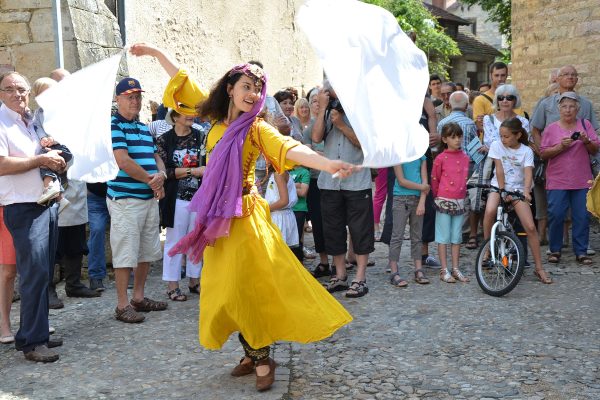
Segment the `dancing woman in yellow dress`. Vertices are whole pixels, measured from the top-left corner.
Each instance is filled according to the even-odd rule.
[[[201,186],[189,207],[198,214],[196,229],[178,243],[174,251],[183,252],[193,259],[205,258],[201,281],[199,334],[200,344],[209,349],[220,349],[232,332],[238,332],[246,355],[231,373],[236,377],[256,372],[258,390],[269,389],[274,380],[275,362],[269,357],[270,345],[276,341],[315,342],[330,336],[339,328],[353,320],[349,314],[298,261],[283,240],[278,229],[271,221],[268,203],[259,195],[254,184],[255,161],[261,152],[279,173],[300,164],[344,177],[351,175],[356,167],[345,162],[324,158],[293,139],[280,135],[277,130],[256,116],[263,108],[266,95],[267,76],[261,68],[253,64],[237,65],[225,74],[209,92],[201,88],[161,50],[149,44],[139,43],[131,47],[131,53],[138,56],[148,55],[156,58],[171,77],[164,94],[163,103],[183,115],[199,115],[213,121],[206,145],[209,160]]]

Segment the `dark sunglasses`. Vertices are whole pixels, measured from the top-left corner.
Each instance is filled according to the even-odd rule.
[[[497,96],[497,101],[502,101],[506,100],[510,101],[514,101],[516,100],[516,96],[512,95],[503,96],[501,95],[499,96]]]

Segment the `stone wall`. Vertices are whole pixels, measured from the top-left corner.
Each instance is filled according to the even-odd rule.
[[[568,2],[553,0],[512,0],[512,80],[522,93],[525,110],[531,110],[547,86],[549,72],[554,68],[569,64],[574,65],[579,73],[579,82],[576,90],[589,98],[593,102],[597,116],[600,111],[600,54],[598,50],[600,43],[600,8],[597,0],[572,0]]]
[[[296,10],[303,0],[239,0],[235,2],[217,2],[210,0],[172,0],[166,5],[160,1],[127,1],[125,24],[128,44],[138,41],[152,42],[166,49],[191,71],[203,85],[209,86],[234,64],[256,58],[263,62],[270,77],[269,92],[273,93],[283,87],[294,86],[300,91],[309,89],[322,80],[322,70],[316,56],[295,24]],[[0,0],[0,65],[11,66],[33,80],[46,75],[56,67],[51,0]],[[121,49],[122,43],[117,18],[102,0],[62,0],[63,41],[65,68],[74,71],[105,58]],[[147,91],[146,98],[160,101],[168,77],[154,60],[127,57],[122,65],[121,74],[138,77]],[[144,103],[143,116],[149,116],[148,102]]]
[[[295,86],[300,93],[304,84],[306,91],[322,80],[322,69],[313,51],[294,21],[297,9],[303,0],[240,0],[233,2],[225,2],[210,0],[171,0],[169,7],[151,8],[144,2],[127,2],[126,13],[126,42],[147,41],[152,42],[168,50],[177,60],[188,68],[201,84],[209,87],[235,64],[253,59],[262,61],[269,76],[269,94],[284,87]],[[148,91],[146,98],[159,101],[168,77],[155,60],[128,58],[128,67],[131,75],[137,77]]]
[[[57,66],[55,54],[53,15],[50,0],[0,0],[0,63],[9,68],[11,67],[22,73],[32,81],[47,74]],[[120,48],[120,38],[116,18],[110,13],[101,0],[71,0],[62,2],[61,14],[65,68],[73,71],[104,58]]]
[[[448,11],[460,17],[469,21],[474,20],[476,21],[476,31],[474,34],[482,41],[491,45],[497,49],[501,49],[503,46],[503,39],[499,32],[499,28],[497,23],[486,21],[488,17],[487,12],[483,11],[479,5],[475,5],[470,7],[464,5],[459,1],[455,1],[448,9]]]

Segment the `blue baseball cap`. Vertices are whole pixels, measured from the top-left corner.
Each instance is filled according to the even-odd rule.
[[[115,93],[118,96],[122,94],[129,94],[135,92],[144,92],[141,87],[141,86],[138,80],[130,77],[126,77],[121,80],[116,86]]]

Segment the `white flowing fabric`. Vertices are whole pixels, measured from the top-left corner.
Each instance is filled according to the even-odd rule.
[[[364,166],[379,168],[411,161],[423,155],[428,147],[429,134],[419,123],[429,76],[427,60],[425,55],[400,28],[394,16],[382,8],[355,0],[307,0],[299,10],[297,21],[320,58],[327,77],[341,102],[361,145],[364,156]]]
[[[45,91],[35,99],[44,111],[44,121],[43,125],[46,132],[60,143],[68,147],[74,157],[73,165],[68,169],[68,178],[89,182],[102,182],[113,179],[119,171],[112,149],[111,132],[111,110],[116,77],[122,54],[121,53],[89,66],[66,77],[57,84]]]

